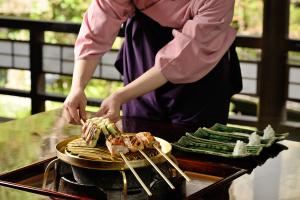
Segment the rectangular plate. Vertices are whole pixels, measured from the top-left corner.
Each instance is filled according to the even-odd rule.
[[[249,135],[255,131],[251,130],[233,127],[220,124],[216,124],[210,128],[200,128],[193,133],[186,133],[186,135],[181,137],[178,141],[172,144],[174,148],[182,151],[220,156],[230,158],[241,158],[245,157],[258,156],[265,147],[269,147],[276,142],[285,139],[288,135],[288,133],[279,134],[275,134],[275,137],[271,139],[261,139],[261,145],[246,146],[246,154],[240,155],[233,155],[233,151],[237,140],[240,140],[247,144],[249,141]],[[256,131],[258,135],[262,136],[264,132],[260,131]]]

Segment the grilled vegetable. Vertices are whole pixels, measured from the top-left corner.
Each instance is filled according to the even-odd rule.
[[[121,135],[121,131],[118,129],[114,123],[108,123],[106,126],[107,130],[112,134],[116,136]]]
[[[242,128],[234,127],[225,125],[218,123],[217,123],[209,129],[221,132],[231,132],[229,133],[234,132],[245,133],[250,134],[254,132],[255,130],[253,130]],[[256,131],[258,134],[258,135],[262,136],[263,134],[263,132],[261,131]]]
[[[208,139],[220,141],[225,142],[230,142],[234,143],[238,140],[240,140],[248,144],[249,136],[248,134],[240,133],[233,133],[221,132],[204,128],[200,128],[194,133],[191,134],[196,137]]]
[[[83,124],[82,133],[82,138],[86,141],[87,145],[91,147],[95,147],[98,141],[99,142],[104,144],[105,143],[105,139],[109,137],[110,135],[117,136],[121,135],[121,131],[118,129],[114,123],[110,123],[109,120],[102,117],[93,117],[95,118],[88,119],[84,125]]]

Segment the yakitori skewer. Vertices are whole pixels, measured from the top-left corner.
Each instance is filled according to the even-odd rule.
[[[94,138],[95,135],[98,130],[97,131],[97,127],[96,124],[91,121],[87,122],[84,122],[81,118],[80,121],[83,127],[82,137],[86,142],[90,143],[91,139]]]
[[[175,187],[173,185],[168,179],[162,172],[149,157],[141,150],[138,151],[147,159],[147,160],[154,168],[159,174],[166,182],[170,187],[171,189],[175,189]]]
[[[139,151],[148,161],[162,177],[173,190],[175,188],[172,184],[153,162],[142,150],[145,148],[154,148],[176,169],[188,182],[190,179],[167,155],[163,153],[159,147],[159,144],[151,134],[150,132],[142,132],[138,133],[134,136],[127,136],[123,137],[120,131],[116,128],[114,124],[109,122],[108,119],[104,119],[100,117],[99,119],[91,120],[87,122],[84,122],[81,120],[83,127],[83,138],[89,145],[91,138],[92,140],[97,131],[101,131],[105,135],[106,141],[106,145],[112,156],[116,156],[120,155],[126,163],[129,168],[143,187],[148,194],[151,193],[136,173],[129,163],[124,155],[129,152],[134,152]],[[94,142],[93,145],[97,145]]]
[[[160,148],[158,148],[155,144],[154,147],[168,162],[182,175],[189,183],[191,180],[177,165],[167,156],[167,155],[162,152]]]
[[[119,152],[120,155],[125,162],[126,164],[129,168],[137,180],[149,196],[152,196],[152,193],[151,192],[145,184],[141,179],[134,169],[130,164],[126,157],[125,157],[123,153]]]

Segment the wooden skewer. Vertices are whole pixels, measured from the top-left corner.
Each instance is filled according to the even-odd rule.
[[[173,185],[168,179],[162,172],[145,153],[141,150],[138,151],[147,159],[147,160],[154,168],[159,174],[166,182],[170,187],[171,189],[175,189],[175,187]]]
[[[189,183],[191,180],[178,166],[165,154],[161,151],[161,149],[154,145],[154,147],[168,162],[182,175]]]
[[[149,196],[152,196],[152,193],[151,192],[145,184],[141,179],[134,169],[130,164],[126,157],[125,157],[123,153],[119,152],[119,153],[125,162],[126,164],[129,168],[137,180]]]
[[[82,120],[84,119],[80,119],[81,124],[84,125],[86,123]]]

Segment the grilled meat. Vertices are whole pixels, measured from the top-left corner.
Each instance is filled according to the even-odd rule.
[[[156,147],[160,147],[160,146],[159,142],[155,140],[154,136],[149,132],[140,132],[136,134],[136,136],[139,140],[143,142],[144,146],[147,148],[153,148],[154,145],[158,146]]]
[[[109,120],[101,117],[95,117],[88,120],[83,124],[82,131],[82,137],[86,142],[89,147],[95,147],[99,141],[105,143],[109,151],[113,157],[120,156],[120,152],[121,153],[125,154],[129,152],[136,152],[143,149],[148,148],[154,148],[154,145],[160,148],[159,142],[155,140],[154,136],[152,136],[150,132],[141,132],[134,135],[130,135],[122,136],[121,132],[114,123],[110,123]]]
[[[137,137],[134,135],[132,136],[125,136],[124,138],[124,142],[125,144],[131,152],[136,152],[140,150],[143,150],[144,149],[144,145],[143,141],[142,141]]]
[[[106,145],[109,151],[113,157],[117,157],[120,156],[120,152],[121,153],[125,154],[129,152],[129,148],[125,145],[124,140],[125,139],[121,136],[114,137],[111,135],[107,138],[106,143]]]

